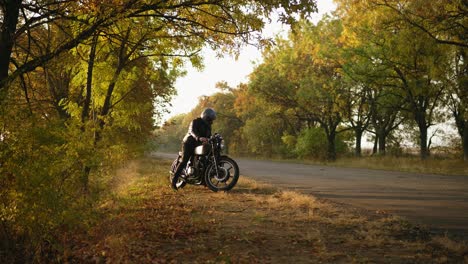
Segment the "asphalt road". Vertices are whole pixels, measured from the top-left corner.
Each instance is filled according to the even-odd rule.
[[[468,239],[468,176],[452,176],[397,172],[365,169],[332,167],[317,165],[309,165],[245,159],[236,159],[242,175],[280,187],[294,189],[301,192],[342,203],[371,210],[387,212],[404,217],[413,223],[425,226],[436,232],[447,232],[452,235]],[[174,154],[164,154],[158,153],[157,156],[168,158],[174,158]]]

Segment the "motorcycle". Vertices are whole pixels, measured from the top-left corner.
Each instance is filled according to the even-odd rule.
[[[172,162],[169,179],[174,189],[182,189],[186,184],[199,185],[204,185],[214,192],[221,191],[229,191],[235,186],[239,178],[239,168],[236,162],[227,156],[221,154],[224,147],[223,143],[223,139],[220,135],[216,133],[209,139],[207,143],[196,147],[193,155],[190,159],[186,166],[182,171],[181,175],[177,176],[174,175],[176,170],[182,159],[182,152],[179,152],[178,157]]]

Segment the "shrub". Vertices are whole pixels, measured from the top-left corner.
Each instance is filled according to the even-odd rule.
[[[310,128],[302,131],[300,135],[298,136],[296,145],[295,149],[295,153],[301,158],[322,158],[326,157],[327,151],[327,141],[326,136],[323,130],[319,128]]]
[[[302,130],[301,134],[298,136],[297,141],[295,148],[295,152],[299,158],[314,158],[323,159],[327,157],[327,153],[328,143],[327,138],[325,132],[320,128],[316,127]],[[348,147],[342,135],[338,134],[335,141],[336,154],[342,154],[348,152]]]

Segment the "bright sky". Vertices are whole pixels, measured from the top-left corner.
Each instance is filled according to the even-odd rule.
[[[169,109],[170,113],[163,117],[166,120],[175,115],[188,112],[196,106],[199,97],[205,95],[210,95],[217,92],[216,83],[222,81],[226,81],[231,87],[235,87],[240,83],[247,82],[248,76],[253,70],[255,64],[261,62],[261,51],[254,47],[250,46],[246,46],[242,50],[237,60],[227,54],[224,58],[217,58],[214,51],[208,49],[203,50],[205,67],[201,72],[191,67],[188,67],[186,76],[179,78],[175,85],[178,94],[172,101],[172,107]],[[321,18],[323,14],[333,11],[336,7],[332,0],[317,0],[319,13],[312,15],[312,20],[316,22]],[[267,37],[272,37],[278,34],[284,34],[288,31],[287,27],[273,21],[273,23],[266,26],[263,33]]]

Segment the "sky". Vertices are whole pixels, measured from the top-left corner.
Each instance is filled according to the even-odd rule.
[[[260,64],[262,57],[261,51],[252,46],[245,46],[241,51],[237,59],[231,56],[227,55],[222,58],[217,58],[215,52],[209,49],[203,49],[203,54],[205,67],[201,72],[187,65],[187,74],[176,81],[175,85],[178,95],[171,101],[172,107],[169,108],[169,113],[163,117],[164,121],[178,114],[190,112],[196,105],[200,96],[209,95],[213,94],[218,91],[215,84],[221,81],[226,81],[230,87],[234,87],[243,82],[247,82],[249,74],[253,71],[255,64]],[[333,11],[336,7],[332,0],[317,0],[318,9],[318,13],[312,15],[312,21],[317,22],[326,13]],[[262,34],[266,37],[273,37],[278,34],[285,36],[288,31],[288,27],[284,26],[272,20],[272,23],[266,26]]]

